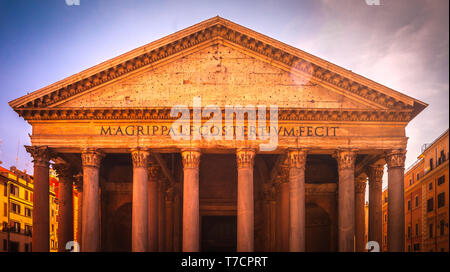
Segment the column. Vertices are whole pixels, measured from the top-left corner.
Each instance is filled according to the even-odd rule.
[[[354,243],[355,231],[355,198],[354,175],[354,168],[356,155],[354,151],[345,149],[337,151],[335,156],[338,164],[339,179],[338,190],[338,248],[340,252],[353,252],[355,247]]]
[[[58,236],[58,252],[66,252],[66,243],[74,240],[73,213],[73,172],[69,164],[65,163],[60,163],[52,165],[58,174],[59,180],[59,197],[58,201],[59,205]]]
[[[362,252],[366,251],[365,248],[365,201],[366,181],[366,177],[358,177],[355,181],[355,222],[356,244],[356,252]]]
[[[406,150],[397,149],[386,153],[386,160],[388,167],[388,232],[387,236],[388,242],[388,250],[391,252],[400,252],[404,251],[404,166]]]
[[[135,149],[131,151],[133,167],[132,204],[132,252],[143,252],[147,251],[148,241],[148,207],[147,209],[148,201],[148,162],[149,152],[145,149]]]
[[[24,146],[33,158],[34,168],[34,195],[32,219],[33,220],[32,241],[32,252],[49,252],[50,247],[49,242],[50,238],[49,233],[50,228],[49,217],[49,162],[52,155],[48,147],[28,146]]]
[[[277,190],[276,186],[272,185],[270,191],[270,242],[270,251],[276,251],[276,231],[277,227],[276,221],[277,201]]]
[[[166,233],[165,234],[165,250],[169,252],[173,251],[173,239],[174,235],[173,230],[173,225],[174,197],[174,190],[173,186],[169,186],[166,191],[165,196],[166,217],[165,224]]]
[[[253,171],[255,151],[251,149],[238,149],[236,154],[238,173],[238,181],[237,226],[237,252],[250,252],[254,250],[254,211],[253,188]]]
[[[86,252],[92,252],[99,251],[100,247],[99,242],[99,178],[99,170],[101,161],[104,155],[101,151],[94,149],[88,149],[83,151],[82,155],[83,177],[83,192],[82,215],[82,228],[81,251]]]
[[[182,248],[184,252],[199,252],[199,165],[201,152],[197,149],[188,149],[181,152],[183,164],[183,172],[184,176],[183,187],[183,221]]]
[[[80,174],[75,176],[75,184],[77,191],[78,204],[77,209],[77,230],[75,239],[81,247],[81,240],[82,234],[81,236],[82,223],[81,225],[82,219],[82,209],[83,189],[83,181],[82,174]]]
[[[289,251],[294,252],[304,252],[306,248],[306,226],[305,221],[306,221],[305,198],[305,178],[306,152],[303,150],[294,149],[288,151],[289,169],[289,242]]]
[[[384,165],[370,165],[368,168],[369,192],[369,220],[368,237],[368,241],[373,241],[377,242],[380,246],[380,251],[382,248],[383,231],[382,216],[382,181],[384,170]]]
[[[165,203],[166,189],[167,183],[163,176],[161,177],[158,182],[158,252],[162,252],[166,251],[165,245],[166,221],[166,207]]]
[[[289,180],[287,175],[282,175],[284,176],[282,180],[280,180],[280,219],[280,251],[285,252],[289,251],[289,233],[290,217],[289,219],[290,211],[290,199],[289,201],[290,189]],[[288,172],[287,167],[284,171]]]
[[[158,180],[160,176],[160,168],[158,164],[154,159],[153,156],[149,157],[148,172],[148,184],[147,182],[148,189],[148,230],[148,251],[152,252],[156,252],[158,249]]]

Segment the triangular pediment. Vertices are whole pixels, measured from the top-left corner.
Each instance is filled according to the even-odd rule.
[[[201,97],[203,105],[217,105],[222,107],[226,105],[277,105],[282,108],[335,109],[379,109],[383,107],[360,101],[337,92],[333,89],[311,81],[307,76],[293,73],[247,53],[237,48],[218,43],[201,49],[188,55],[180,57],[157,67],[150,67],[137,74],[130,75],[110,84],[96,88],[80,95],[50,106],[52,108],[139,108],[152,107],[161,108],[182,105],[192,106],[194,97]]]
[[[215,17],[134,50],[25,96],[10,102],[11,106],[20,114],[24,111],[70,108],[137,108],[168,107],[179,104],[191,105],[193,96],[202,96],[203,105],[212,104],[226,105],[245,104],[276,104],[284,108],[377,110],[382,111],[408,111],[411,119],[428,105],[319,58],[219,17]]]

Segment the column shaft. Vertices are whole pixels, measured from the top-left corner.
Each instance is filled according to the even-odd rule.
[[[250,252],[254,250],[254,211],[253,188],[253,168],[255,152],[250,149],[239,149],[236,154],[238,170],[238,192],[237,215],[237,252]]]
[[[87,150],[82,153],[83,175],[83,185],[82,230],[82,237],[81,250],[84,252],[94,252],[99,251],[100,248],[99,239],[99,169],[101,160],[103,156],[101,152],[93,150]]]
[[[338,205],[339,209],[338,214],[338,244],[340,252],[353,252],[355,248],[354,240],[355,238],[355,198],[354,175],[354,166],[356,154],[352,151],[348,150],[342,150],[337,152],[336,157],[338,164],[339,174],[338,197]]]
[[[133,175],[132,209],[132,252],[143,252],[147,251],[148,243],[148,188],[147,184],[148,180],[148,161],[149,151],[137,149],[132,151]]]
[[[377,242],[380,246],[380,251],[382,248],[383,231],[382,216],[382,180],[384,169],[384,165],[373,165],[369,167],[368,171],[369,181],[369,216],[368,241],[373,241]]]
[[[183,224],[182,247],[184,252],[198,252],[200,248],[199,247],[199,172],[200,152],[197,150],[190,149],[182,151],[184,179],[183,184]]]
[[[160,171],[159,165],[152,158],[149,163],[148,182],[147,184],[148,188],[148,222],[147,227],[148,225],[148,251],[153,252],[158,251],[158,181],[157,183],[159,177]]]
[[[366,251],[365,248],[365,196],[366,182],[366,178],[357,178],[355,182],[355,223],[356,245],[356,252],[362,252]]]
[[[66,252],[66,243],[74,240],[73,213],[73,182],[72,178],[73,174],[70,168],[70,165],[64,163],[62,164],[56,164],[52,167],[57,171],[59,179],[59,198],[58,200],[59,206],[58,235],[58,252]]]
[[[47,147],[25,146],[26,150],[30,153],[33,158],[34,168],[34,197],[32,218],[33,222],[32,239],[32,252],[48,252],[50,249],[50,239],[49,232],[50,228],[49,211],[49,162],[51,154]]]
[[[305,151],[297,150],[290,150],[288,154],[289,162],[289,211],[290,209],[289,218],[289,251],[294,252],[304,252],[306,248],[306,225],[305,223],[306,219],[305,200],[306,196],[305,189],[305,175],[306,153]]]
[[[391,252],[400,252],[404,251],[404,199],[404,171],[405,151],[401,150],[395,150],[386,154],[386,159],[388,166],[388,238],[388,250]]]

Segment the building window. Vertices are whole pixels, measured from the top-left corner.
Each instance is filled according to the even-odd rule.
[[[31,236],[32,234],[32,227],[29,225],[25,225],[25,234]]]
[[[34,196],[34,195],[31,191],[30,196],[30,201],[33,202]]]
[[[25,200],[29,201],[28,200],[28,192],[29,191],[25,190]]]
[[[419,251],[420,249],[420,244],[414,244],[414,251]]]
[[[409,185],[412,185],[412,179],[409,180]]]
[[[433,238],[433,224],[430,224],[429,227],[429,238]]]
[[[434,201],[433,198],[431,198],[427,200],[427,212],[429,212],[433,211],[433,207],[434,209],[433,205]]]
[[[19,197],[19,187],[16,186],[12,184],[10,184],[10,194],[16,197]]]
[[[420,174],[418,173],[417,172],[416,180],[418,181],[420,178]]]
[[[7,217],[7,213],[8,213],[7,209],[8,209],[7,207],[7,203],[4,203],[4,216]]]
[[[408,211],[411,210],[411,201],[409,200],[408,199],[407,206]]]
[[[445,224],[444,220],[441,220],[440,223],[440,234],[442,237],[445,233],[445,228],[444,230]]]
[[[438,194],[438,208],[440,208],[444,206],[445,206],[445,192],[441,192],[443,193]]]
[[[11,221],[11,225],[12,229],[13,232],[20,233],[21,231],[21,224],[18,222]]]
[[[32,213],[30,208],[25,207],[25,216],[30,217],[32,217]]]
[[[437,181],[437,184],[440,185],[444,183],[445,181],[445,176],[444,175],[440,177],[439,177]]]
[[[417,237],[419,235],[419,231],[418,224],[415,224],[415,236]]]
[[[429,161],[429,166],[431,172],[433,169],[433,160],[432,157]]]
[[[411,226],[408,226],[408,233],[407,231],[408,238],[411,238]]]
[[[433,185],[430,181],[429,186],[429,190],[430,192],[433,188]]]
[[[7,191],[7,185],[5,182],[4,187],[4,196],[7,196],[8,192]]]
[[[415,198],[415,207],[418,207],[419,203],[419,199],[417,195]]]
[[[11,211],[17,214],[20,214],[20,209],[21,209],[20,205],[15,203],[11,203]]]
[[[409,244],[408,246],[408,252],[412,251],[411,250],[411,246]]]
[[[25,249],[24,247],[25,252],[29,252],[30,251],[29,248],[29,244],[27,243],[23,244],[25,245]]]

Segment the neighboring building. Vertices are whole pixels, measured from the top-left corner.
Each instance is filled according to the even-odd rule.
[[[0,235],[0,252],[10,251],[11,252],[24,252],[31,251],[32,245],[32,232],[33,194],[33,177],[25,172],[20,171],[14,167],[8,170],[0,166],[0,220],[1,224]],[[57,225],[56,220],[58,213],[57,199],[55,191],[58,186],[57,180],[51,175],[50,182],[50,212],[53,216],[50,218],[51,226],[53,226],[50,230],[50,245],[57,245]],[[57,247],[51,247],[51,251],[56,251]]]
[[[404,178],[405,196],[405,250],[410,252],[419,251],[427,252],[432,251],[449,251],[449,157],[449,131],[447,130],[432,143],[424,146],[422,153],[418,156],[418,160],[406,170]],[[387,202],[384,202],[383,209],[383,236],[386,237],[387,229],[387,221],[385,221],[387,212]],[[383,193],[383,199],[387,199],[387,189]]]

